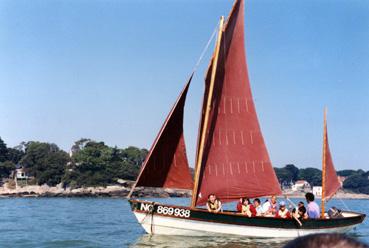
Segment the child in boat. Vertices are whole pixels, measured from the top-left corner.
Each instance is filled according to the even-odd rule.
[[[256,216],[256,211],[249,198],[243,198],[242,210],[241,212],[242,214],[247,216],[249,217]]]
[[[206,205],[209,212],[212,212],[217,213],[221,211],[222,211],[222,205],[220,199],[219,201],[215,195],[216,194],[211,194],[208,196],[208,200]]]
[[[290,212],[289,211],[286,207],[286,205],[284,201],[281,201],[279,205],[279,209],[275,216],[277,218],[282,218],[287,219],[291,218]]]
[[[294,218],[300,220],[300,221],[306,219],[308,219],[308,216],[306,212],[306,209],[303,202],[299,202],[298,204],[297,211],[296,208],[293,209],[292,214]]]
[[[253,202],[255,210],[256,210],[256,216],[261,216],[265,213],[263,213],[263,209],[261,205],[260,199],[259,198],[255,198]]]
[[[298,210],[297,214],[298,212],[299,218],[300,220],[305,219],[309,218],[308,217],[307,213],[305,212],[307,212],[303,202],[301,200],[298,204]]]

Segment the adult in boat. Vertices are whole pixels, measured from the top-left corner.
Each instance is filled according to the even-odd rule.
[[[287,219],[291,218],[290,212],[289,211],[286,207],[286,205],[284,201],[281,201],[279,205],[279,209],[275,216],[277,218],[282,218],[284,219],[289,218]]]
[[[277,203],[276,196],[273,196],[263,204],[263,212],[264,212],[266,216],[275,216],[275,215],[277,212]]]
[[[249,198],[243,198],[243,201],[241,214],[245,215],[249,217],[256,216],[256,211],[254,207]]]
[[[215,194],[211,194],[208,196],[208,200],[206,205],[209,212],[212,212],[217,213],[221,211],[222,211],[222,206],[221,201],[216,198]]]
[[[265,213],[263,213],[263,209],[261,205],[261,202],[259,198],[255,198],[253,202],[255,210],[256,210],[256,216],[261,216]]]
[[[308,204],[307,207],[307,212],[308,218],[315,219],[320,218],[320,209],[318,205],[314,200],[315,199],[314,194],[313,194],[309,192],[305,194],[305,197]]]

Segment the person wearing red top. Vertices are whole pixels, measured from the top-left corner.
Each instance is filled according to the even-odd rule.
[[[251,217],[256,216],[256,210],[255,208],[249,199],[250,198],[245,198],[241,199],[243,200],[241,207],[241,214],[246,215],[246,216]]]
[[[253,204],[252,205],[250,201],[249,205],[250,207],[251,216],[254,217],[257,215],[257,212]]]
[[[286,208],[285,203],[283,200],[282,202],[280,202],[279,210],[277,212],[275,216],[277,218],[282,218],[287,219],[291,218],[291,215],[288,209]]]
[[[237,204],[237,208],[236,206],[237,212],[240,212],[241,214],[242,210],[243,199],[244,200],[243,198],[240,198],[239,202]]]

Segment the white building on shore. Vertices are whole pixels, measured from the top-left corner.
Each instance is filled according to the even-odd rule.
[[[310,184],[307,181],[303,180],[298,180],[298,182],[297,180],[293,186],[292,184],[292,191],[301,191],[310,190],[311,188]]]
[[[313,194],[316,196],[321,196],[322,194],[322,186],[313,186]]]

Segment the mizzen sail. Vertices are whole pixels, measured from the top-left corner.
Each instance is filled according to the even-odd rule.
[[[281,194],[281,190],[267,151],[260,128],[251,91],[246,62],[244,43],[244,4],[242,0],[235,3],[223,30],[218,37],[219,44],[211,61],[205,81],[205,96],[210,104],[209,109],[203,104],[202,118],[200,122],[199,143],[197,154],[196,180],[194,190],[193,205],[201,205],[206,202],[208,194],[213,193],[223,201],[231,201],[245,196],[252,197]]]
[[[323,193],[322,197],[325,201],[329,199],[341,188],[341,184],[336,173],[336,172],[330,150],[329,145],[328,138],[327,123],[326,116],[326,112],[325,110],[324,117],[324,124],[323,145],[323,178],[322,183],[323,181],[322,187],[323,185],[322,193]]]
[[[136,181],[135,188],[136,186],[157,187],[183,189],[192,189],[192,178],[188,163],[183,132],[183,123],[184,109],[187,92],[192,78],[192,74],[178,98],[162,127],[145,161],[142,166],[141,171]]]

